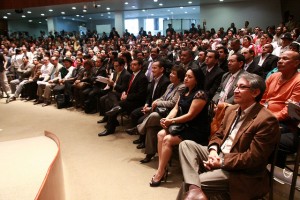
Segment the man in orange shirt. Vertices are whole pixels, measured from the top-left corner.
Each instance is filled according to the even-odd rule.
[[[267,87],[261,102],[267,108],[274,114],[280,123],[281,135],[277,160],[277,166],[284,167],[285,165],[286,154],[295,152],[298,145],[297,140],[298,135],[297,132],[297,122],[290,118],[288,114],[288,110],[286,102],[290,100],[297,102],[300,102],[300,73],[298,72],[298,68],[300,64],[300,54],[296,52],[290,51],[285,51],[280,57],[278,63],[278,73],[274,73],[267,79],[266,84]]]

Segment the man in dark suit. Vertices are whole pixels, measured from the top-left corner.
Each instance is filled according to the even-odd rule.
[[[211,100],[215,94],[221,82],[222,76],[224,73],[224,72],[218,65],[218,61],[219,55],[217,51],[213,50],[208,50],[207,53],[206,57],[205,62],[206,65],[203,67],[201,67],[202,70],[205,75],[204,89],[206,92],[208,96],[209,100]]]
[[[167,65],[167,61],[163,59],[157,60],[159,61],[154,62],[152,66],[153,80],[151,83],[150,89],[147,93],[147,98],[145,103],[143,107],[136,108],[136,109],[130,114],[132,127],[134,127],[134,130],[128,129],[125,131],[130,132],[136,130],[136,126],[144,120],[144,118],[148,116],[152,109],[151,106],[152,106],[152,102],[161,97],[165,92],[169,84],[170,83],[169,78],[164,75],[165,66]],[[144,142],[144,136],[143,134],[137,142],[136,140],[136,144],[138,142],[142,143],[143,140]]]
[[[250,73],[252,73],[256,74],[260,76],[262,76],[262,68],[254,63],[253,60],[255,53],[253,49],[251,49],[243,47],[241,51],[241,54],[245,57],[245,61],[244,70]]]
[[[206,200],[207,196],[218,195],[226,195],[227,199],[229,194],[231,200],[252,199],[260,199],[269,192],[269,173],[266,167],[269,159],[274,151],[280,137],[279,125],[276,117],[269,112],[266,108],[259,103],[266,87],[264,80],[259,75],[247,73],[241,76],[238,81],[234,91],[234,100],[236,104],[227,108],[220,128],[212,137],[208,146],[203,146],[198,144],[193,141],[186,140],[179,144],[179,155],[184,178],[184,182],[177,199],[182,199],[184,191],[189,190],[185,199],[201,199]]]
[[[273,46],[271,44],[267,43],[268,44],[263,45],[262,49],[262,53],[260,56],[256,56],[254,59],[254,61],[255,65],[261,67],[262,69],[262,77],[265,79],[268,73],[272,70],[277,67],[278,57],[274,55],[272,55],[273,50]]]
[[[114,61],[114,67],[115,71],[114,71],[112,79],[109,79],[107,85],[108,86],[110,91],[105,95],[100,98],[100,115],[104,115],[104,117],[102,120],[98,121],[98,123],[102,123],[107,121],[108,117],[106,115],[105,117],[105,112],[109,111],[112,108],[116,105],[117,105],[120,100],[121,96],[124,91],[127,91],[131,75],[130,74],[124,67],[125,63],[124,59],[120,58],[119,58],[115,60]],[[114,132],[115,127],[119,124],[117,120],[114,120],[109,122],[110,123],[112,128],[111,127],[110,133]]]
[[[113,96],[115,97],[107,100],[108,102],[113,103],[112,109],[106,112],[107,121],[106,130],[98,134],[98,136],[105,136],[114,133],[115,129],[118,124],[117,117],[118,113],[125,111],[129,113],[136,108],[142,106],[146,98],[148,81],[145,75],[141,70],[142,69],[143,59],[136,59],[131,62],[131,69],[133,73],[130,78],[129,75],[130,80],[126,80],[129,85],[125,89],[121,91],[120,96]]]
[[[223,75],[220,86],[219,87],[213,98],[213,100],[216,104],[219,103],[226,102],[224,103],[234,104],[233,98],[234,99],[233,93],[234,95],[234,86],[235,86],[240,75],[244,74],[242,73],[247,73],[243,68],[245,62],[245,58],[242,54],[236,53],[229,57],[228,62],[228,69],[229,71]]]
[[[190,69],[188,68],[199,67],[194,61],[194,52],[191,50],[187,48],[186,48],[182,50],[180,56],[180,65],[186,70]]]

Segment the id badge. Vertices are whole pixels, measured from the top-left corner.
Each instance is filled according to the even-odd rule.
[[[221,99],[224,95],[224,91],[221,91],[220,95],[219,96]]]

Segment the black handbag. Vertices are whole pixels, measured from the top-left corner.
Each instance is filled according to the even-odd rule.
[[[169,113],[170,111],[171,110],[165,107],[156,107],[154,111],[155,112],[156,112],[163,118],[165,118]]]
[[[186,127],[186,125],[184,124],[173,124],[168,127],[168,132],[173,136],[181,135],[184,131]]]

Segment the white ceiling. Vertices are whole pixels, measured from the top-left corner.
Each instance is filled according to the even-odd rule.
[[[6,10],[0,10],[0,18],[5,18],[6,15],[8,21],[11,20],[20,20],[27,21],[31,20],[34,22],[43,21],[50,17],[60,17],[71,18],[82,21],[95,20],[114,18],[114,11],[124,11],[124,19],[142,17],[146,18],[149,17],[167,17],[171,19],[182,18],[184,15],[188,17],[199,14],[200,12],[200,6],[204,4],[218,4],[231,2],[248,1],[251,0],[224,0],[222,3],[218,0],[157,0],[157,3],[152,0],[99,0],[89,2],[48,6],[28,8],[23,8],[23,13],[20,14],[16,13],[14,9]],[[128,5],[124,3],[128,1]],[[82,12],[85,8],[86,12]],[[21,16],[25,14],[25,18]],[[77,9],[72,9],[73,6]],[[49,11],[51,8],[53,11]],[[32,13],[28,13],[29,10]],[[63,11],[66,14],[62,14]]]

